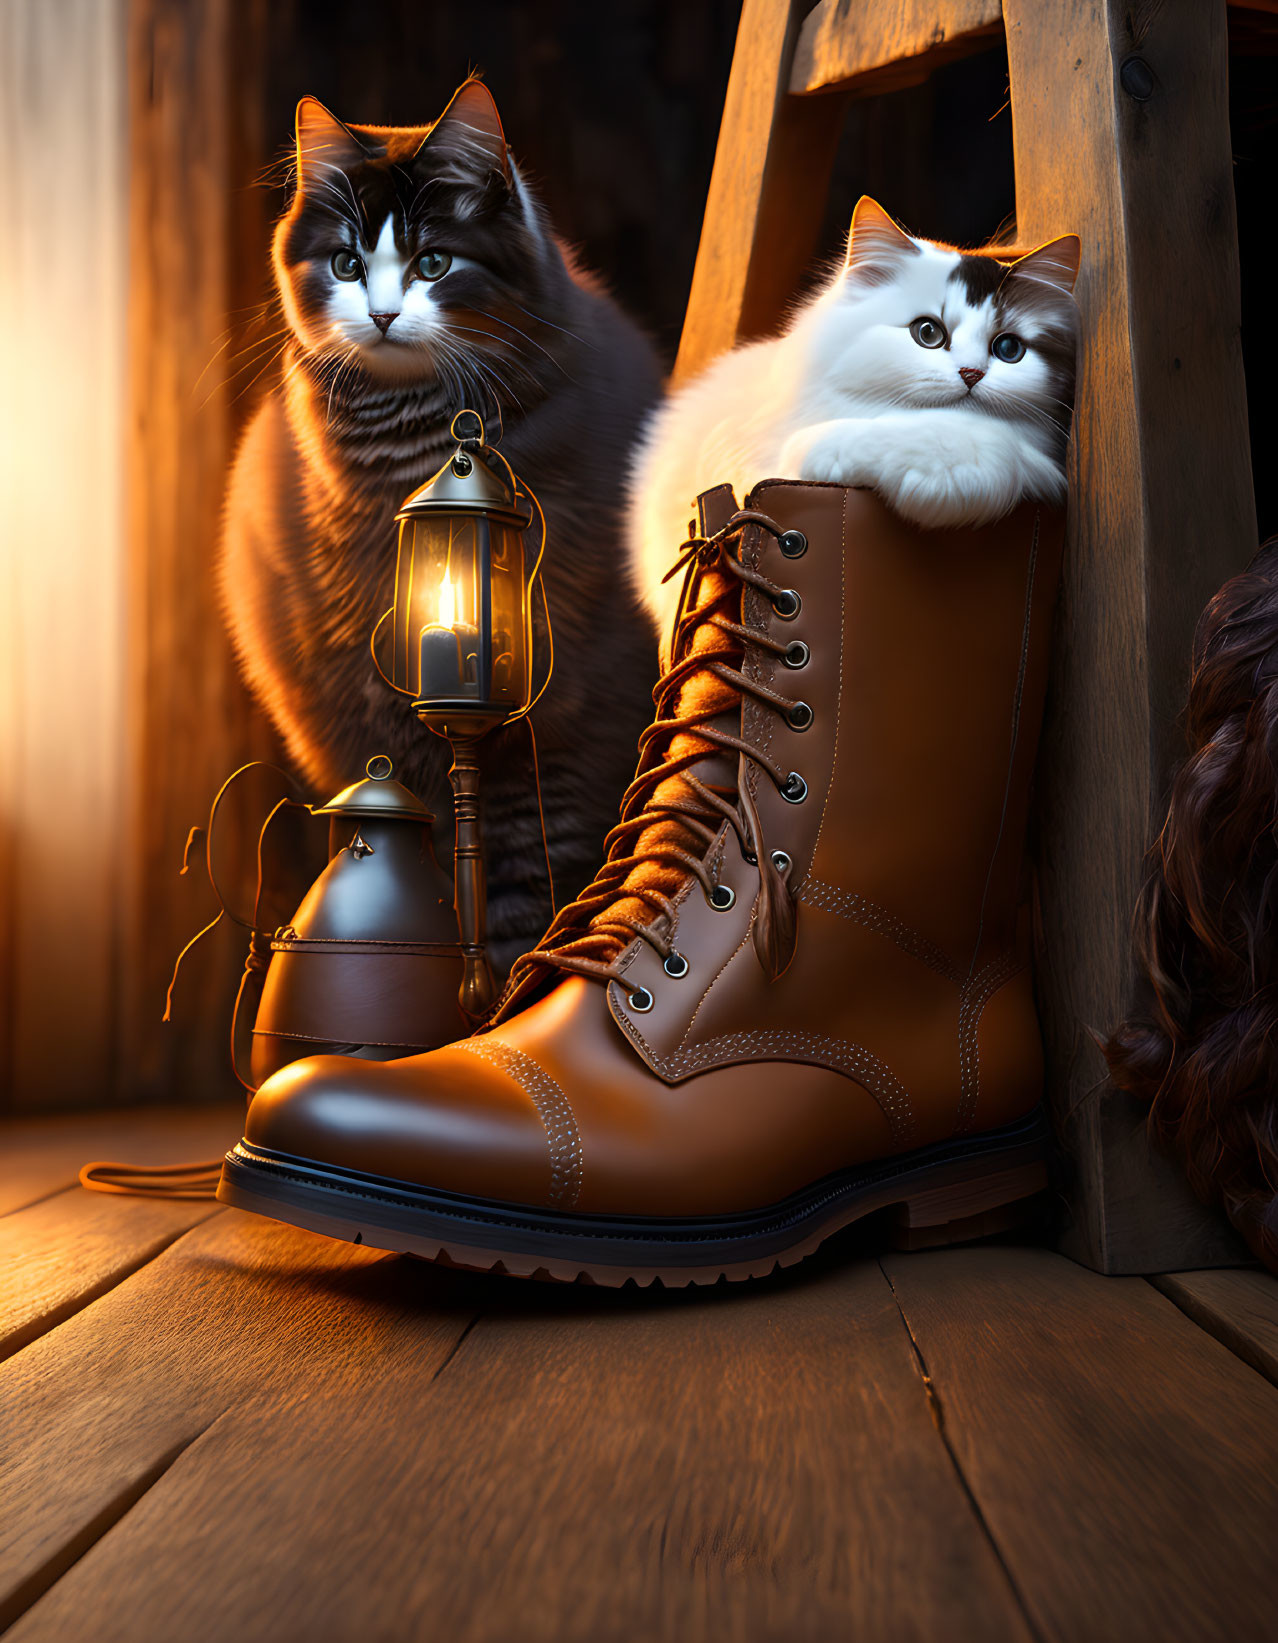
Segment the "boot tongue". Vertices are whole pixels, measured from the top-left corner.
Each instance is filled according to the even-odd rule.
[[[713,727],[739,736],[742,698],[736,689],[707,670],[695,670],[686,677],[662,716],[676,719],[713,712]],[[618,915],[648,922],[658,916],[648,903],[625,892],[640,886],[674,897],[687,876],[675,861],[647,860],[636,865],[619,888],[616,902],[592,919],[592,926],[605,925]],[[665,745],[664,756],[674,762],[698,752],[704,755],[688,768],[703,783],[732,800],[736,799],[738,758],[692,731],[675,733]],[[716,567],[695,572],[687,608],[708,609],[720,600],[718,608],[735,621],[740,621],[740,581]],[[740,642],[711,622],[695,626],[684,655],[697,655],[738,668],[743,660]],[[672,845],[696,857],[704,852],[702,840],[673,817],[659,817],[637,837],[631,852],[639,856],[658,843]],[[727,524],[737,507],[731,486],[724,485],[698,498],[700,535],[710,536]],[[659,783],[648,802],[654,809],[669,802],[700,802],[682,770]],[[625,944],[618,938],[617,951]]]

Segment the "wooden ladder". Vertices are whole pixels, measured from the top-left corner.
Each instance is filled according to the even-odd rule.
[[[826,0],[745,0],[675,378],[685,380],[738,340],[775,329],[813,257],[849,100],[921,82],[943,61],[1007,42],[1019,242],[1032,245],[1069,231],[1081,234],[1084,259],[1076,292],[1084,321],[1072,449],[1070,523],[1051,690],[1038,771],[1038,888],[1044,939],[1038,982],[1049,1060],[1049,1097],[1073,1165],[1064,1248],[1104,1272],[1162,1271],[1237,1259],[1239,1248],[1226,1224],[1193,1201],[1174,1167],[1148,1148],[1141,1109],[1105,1084],[1103,1061],[1089,1030],[1110,1028],[1128,1000],[1128,923],[1177,744],[1193,626],[1206,600],[1257,548],[1240,331],[1239,267],[1228,110],[1228,10],[1251,12],[1249,26],[1278,28],[1278,0],[1232,8],[1217,0]]]

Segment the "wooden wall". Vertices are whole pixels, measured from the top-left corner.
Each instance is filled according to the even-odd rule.
[[[192,957],[171,1028],[160,1022],[173,957],[213,905],[197,872],[178,880],[183,841],[228,770],[273,743],[239,686],[215,606],[212,569],[226,466],[243,412],[228,385],[237,340],[259,282],[266,203],[248,184],[258,163],[258,80],[237,70],[261,12],[254,0],[11,0],[0,12],[0,211],[16,233],[1,264],[7,312],[20,316],[6,339],[0,458],[4,463],[4,593],[0,637],[3,798],[0,882],[4,1102],[22,1109],[225,1095],[234,1088],[224,1043],[239,963],[232,942],[215,940]]]
[[[0,357],[0,938],[0,1099],[31,1105],[105,1101],[113,1085],[119,974],[120,850],[123,835],[125,708],[124,490],[127,226],[124,0],[7,0],[0,8],[0,220],[6,225],[0,289],[5,335]]]
[[[227,927],[192,952],[181,977],[170,1026],[160,1022],[173,957],[215,909],[197,858],[191,875],[177,877],[188,828],[203,818],[220,783],[239,763],[273,752],[273,740],[239,680],[218,610],[213,574],[227,468],[250,402],[235,393],[236,359],[259,287],[267,202],[251,185],[260,151],[259,34],[262,7],[251,0],[131,0],[128,35],[131,192],[130,197],[128,512],[129,727],[119,1095],[125,1099],[202,1099],[235,1091],[226,1045],[242,941]]]

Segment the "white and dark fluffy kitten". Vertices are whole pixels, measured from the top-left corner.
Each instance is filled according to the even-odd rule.
[[[692,498],[711,486],[729,481],[741,499],[764,478],[799,478],[874,488],[900,515],[924,527],[975,525],[996,519],[1027,498],[1059,503],[1065,494],[1064,462],[1072,403],[1077,313],[1072,293],[1079,263],[1079,240],[1068,235],[1024,254],[997,247],[971,253],[909,236],[874,201],[863,197],[855,210],[845,261],[831,280],[798,311],[782,336],[738,347],[670,397],[650,423],[634,469],[631,543],[635,577],[665,634],[678,596],[678,584],[661,581],[686,533]]]
[[[298,106],[295,191],[276,228],[272,261],[290,337],[279,378],[253,417],[231,473],[220,571],[226,617],[246,676],[320,799],[359,776],[370,753],[389,752],[401,778],[439,813],[441,855],[449,849],[448,746],[424,729],[374,670],[368,647],[371,629],[392,598],[396,508],[447,459],[451,418],[464,406],[478,410],[514,470],[537,492],[549,526],[543,573],[555,630],[555,675],[535,714],[549,855],[561,895],[589,881],[633,767],[636,738],[649,717],[656,645],[624,566],[624,474],[643,420],[660,394],[660,368],[649,341],[561,245],[509,152],[493,100],[483,84],[469,80],[433,124],[399,128],[345,125],[310,97]],[[539,936],[551,913],[526,724],[485,737],[482,750],[491,952],[500,970]],[[538,633],[538,673],[548,647]]]

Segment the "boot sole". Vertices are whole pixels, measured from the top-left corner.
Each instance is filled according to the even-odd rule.
[[[841,1171],[764,1210],[685,1220],[566,1214],[444,1193],[272,1152],[242,1140],[226,1157],[217,1196],[220,1202],[339,1239],[465,1269],[566,1282],[679,1286],[763,1277],[806,1258],[830,1235],[874,1212],[891,1209],[900,1248],[930,1247],[985,1236],[1012,1225],[1047,1186],[1047,1126],[1040,1110],[1004,1129],[933,1145],[890,1159]]]

